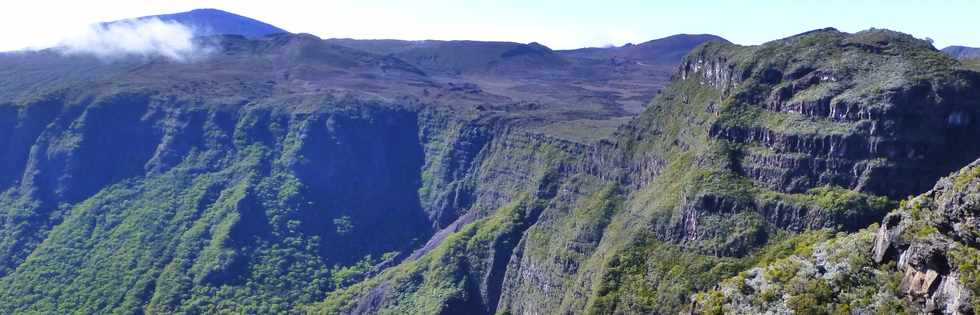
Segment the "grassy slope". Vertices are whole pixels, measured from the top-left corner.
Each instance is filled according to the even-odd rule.
[[[980,58],[974,58],[970,59],[966,59],[961,61],[965,66],[971,69],[978,71],[980,71]]]

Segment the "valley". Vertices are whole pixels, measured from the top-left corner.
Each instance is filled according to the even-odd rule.
[[[123,314],[282,313],[347,314],[636,314],[973,312],[980,289],[976,276],[976,160],[980,155],[980,74],[973,59],[937,50],[931,43],[897,31],[875,29],[850,33],[828,27],[748,47],[711,35],[680,35],[618,47],[553,50],[539,43],[325,39],[307,34],[291,34],[273,26],[223,12],[199,11],[165,18],[206,27],[210,32],[193,38],[208,53],[189,61],[132,55],[109,60],[51,49],[0,53],[0,313],[119,313]]]

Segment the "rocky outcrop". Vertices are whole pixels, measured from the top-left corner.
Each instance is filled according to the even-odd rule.
[[[897,262],[897,271],[903,275],[898,293],[926,312],[940,312],[948,314],[970,314],[973,310],[973,302],[976,288],[967,287],[962,279],[968,279],[973,275],[968,275],[960,269],[972,270],[975,266],[963,265],[972,263],[963,260],[962,255],[969,255],[977,246],[967,230],[976,227],[972,214],[977,210],[972,197],[977,195],[977,170],[980,164],[975,162],[966,168],[940,181],[932,191],[909,201],[907,206],[889,215],[878,230],[872,250],[875,262],[880,264],[892,261]]]
[[[902,309],[919,313],[973,314],[980,290],[976,281],[976,265],[980,246],[964,236],[964,228],[976,226],[970,214],[976,212],[975,196],[980,194],[980,160],[948,177],[941,179],[931,191],[903,202],[902,206],[884,218],[881,224],[852,235],[842,236],[814,245],[813,253],[803,253],[750,270],[747,274],[727,280],[716,290],[696,297],[693,312],[703,313],[718,309],[740,313],[744,312],[755,313],[768,308],[782,312],[847,310],[854,313],[898,311]],[[822,279],[816,285],[805,279]],[[820,295],[831,291],[835,295]]]

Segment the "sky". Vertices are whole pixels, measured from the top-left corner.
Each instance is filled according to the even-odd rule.
[[[257,19],[296,33],[309,33],[324,38],[452,39],[491,40],[523,42],[538,42],[555,49],[565,49],[638,43],[679,33],[696,34],[706,33],[718,35],[738,44],[757,44],[819,28],[834,27],[846,32],[854,32],[874,27],[902,31],[920,38],[931,37],[939,49],[951,44],[980,47],[980,1],[964,0],[926,1],[897,0],[885,1],[848,0],[800,1],[757,0],[753,1],[657,1],[609,0],[605,1],[459,0],[331,0],[309,1],[278,0],[274,1],[174,0],[161,1],[103,0],[73,1],[29,0],[4,3],[0,14],[0,51],[53,46],[95,22],[186,11],[197,8],[216,8]]]

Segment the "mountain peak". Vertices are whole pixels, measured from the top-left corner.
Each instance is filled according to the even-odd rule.
[[[684,42],[696,42],[700,43],[708,41],[715,41],[728,42],[727,40],[719,36],[711,34],[676,34],[669,36],[665,37],[648,41],[637,45],[654,44],[660,44]]]
[[[980,48],[971,47],[963,46],[957,46],[953,45],[942,49],[941,51],[953,57],[958,59],[962,59],[975,58],[980,57]]]
[[[169,14],[139,17],[134,20],[152,19],[155,18],[164,21],[180,23],[194,29],[194,36],[228,35],[239,35],[251,38],[255,38],[273,34],[288,33],[288,31],[261,21],[222,10],[211,8],[203,8],[184,12]],[[117,23],[122,21],[113,21],[105,24]]]

